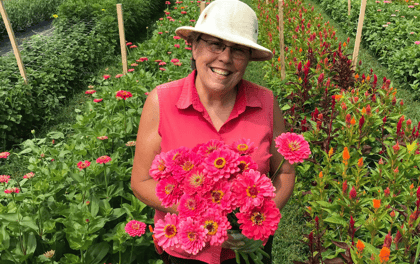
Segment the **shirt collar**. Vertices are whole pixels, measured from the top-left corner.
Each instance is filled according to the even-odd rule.
[[[176,105],[178,109],[186,109],[192,105],[194,109],[200,112],[204,112],[204,107],[199,98],[195,85],[196,70],[195,70],[185,78],[180,96]],[[256,97],[254,92],[252,90],[251,83],[247,81],[242,79],[238,85],[238,92],[234,108],[239,114],[245,111],[245,107],[257,107],[262,108],[262,104],[260,100]]]

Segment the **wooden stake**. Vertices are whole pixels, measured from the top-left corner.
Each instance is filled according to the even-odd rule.
[[[121,4],[117,4],[116,7],[117,7],[117,11],[119,30],[120,41],[122,60],[123,70],[123,74],[126,75],[128,71],[127,62],[127,57],[126,44],[124,27],[123,14],[122,10],[122,6]]]
[[[11,42],[14,53],[20,72],[21,76],[23,77],[25,85],[26,84],[28,84],[27,79],[26,71],[21,58],[20,52],[18,48],[13,30],[10,24],[9,18],[8,17],[2,0],[0,0],[0,12],[4,22],[9,38]]]
[[[351,0],[348,0],[348,16],[350,16],[351,6]]]
[[[269,3],[269,2],[270,1],[266,0],[266,5],[270,4]]]
[[[203,0],[200,4],[200,14],[203,12],[206,6],[206,4]]]
[[[284,35],[283,8],[283,0],[279,0],[279,31],[280,45],[280,49],[281,69],[281,79],[284,80],[286,76],[285,65],[285,58],[284,51],[285,47],[284,42]]]
[[[352,62],[352,66],[356,69],[356,65],[358,57],[359,47],[360,47],[361,37],[363,25],[364,18],[366,6],[366,1],[368,0],[362,0],[361,5],[359,17],[358,26],[355,42],[355,46],[353,54]]]

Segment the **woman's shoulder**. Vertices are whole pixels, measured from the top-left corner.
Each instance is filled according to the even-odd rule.
[[[184,83],[186,79],[187,78],[184,78],[180,79],[172,81],[158,85],[155,89],[162,90],[169,89],[179,88],[183,87]]]
[[[273,94],[272,90],[269,89],[265,87],[249,81],[243,79],[243,84],[248,90],[252,90],[256,92],[266,93],[271,94]]]

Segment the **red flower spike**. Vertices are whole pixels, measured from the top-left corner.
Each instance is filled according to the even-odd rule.
[[[373,71],[372,67],[370,70],[370,74],[372,75]]]
[[[349,193],[349,198],[352,199],[356,199],[357,197],[357,193],[355,187],[356,186],[353,186]]]
[[[382,247],[385,247],[390,248],[392,243],[392,237],[390,233],[390,231],[386,236],[384,242],[384,243]]]
[[[383,123],[385,124],[387,119],[386,116],[383,118]]]
[[[362,76],[362,80],[365,80],[366,78],[365,74],[363,72]],[[361,62],[361,60],[359,63],[360,66]]]
[[[373,94],[372,97],[372,101],[375,102],[376,102],[376,94]]]
[[[383,79],[383,83],[384,83],[388,80],[387,79],[384,75]]]
[[[343,111],[347,110],[347,107],[345,103],[343,101],[341,105],[342,109],[343,110],[345,110]]]
[[[363,114],[359,120],[359,130],[361,131],[365,121]]]
[[[417,190],[417,194],[416,192],[417,195],[417,198],[420,199],[420,185]]]
[[[367,115],[371,115],[371,107],[369,104],[366,108],[366,113]]]
[[[351,215],[350,222],[350,228],[352,228],[353,230],[355,223],[355,221]]]
[[[388,186],[384,191],[385,196],[389,196],[390,194],[390,190]]]
[[[351,124],[351,116],[352,115],[348,114],[347,113],[346,117],[345,121],[346,119],[346,124],[349,125]]]
[[[298,71],[299,73],[302,69],[302,64],[303,63],[299,62],[298,67]]]
[[[347,181],[346,179],[343,183],[342,189],[343,195],[346,195],[347,187],[348,189]]]

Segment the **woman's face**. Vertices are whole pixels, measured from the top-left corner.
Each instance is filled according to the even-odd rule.
[[[218,41],[222,42],[228,46],[234,46],[241,47],[241,46],[227,41],[223,41],[210,35],[202,34],[198,40],[198,41],[193,44],[193,57],[196,62],[197,75],[196,82],[196,86],[202,88],[216,92],[225,92],[234,89],[242,78],[247,66],[250,57],[249,53],[245,59],[237,59],[232,57],[231,48],[226,47],[226,48],[222,53],[218,54],[212,52],[207,48],[208,43],[205,41]]]

